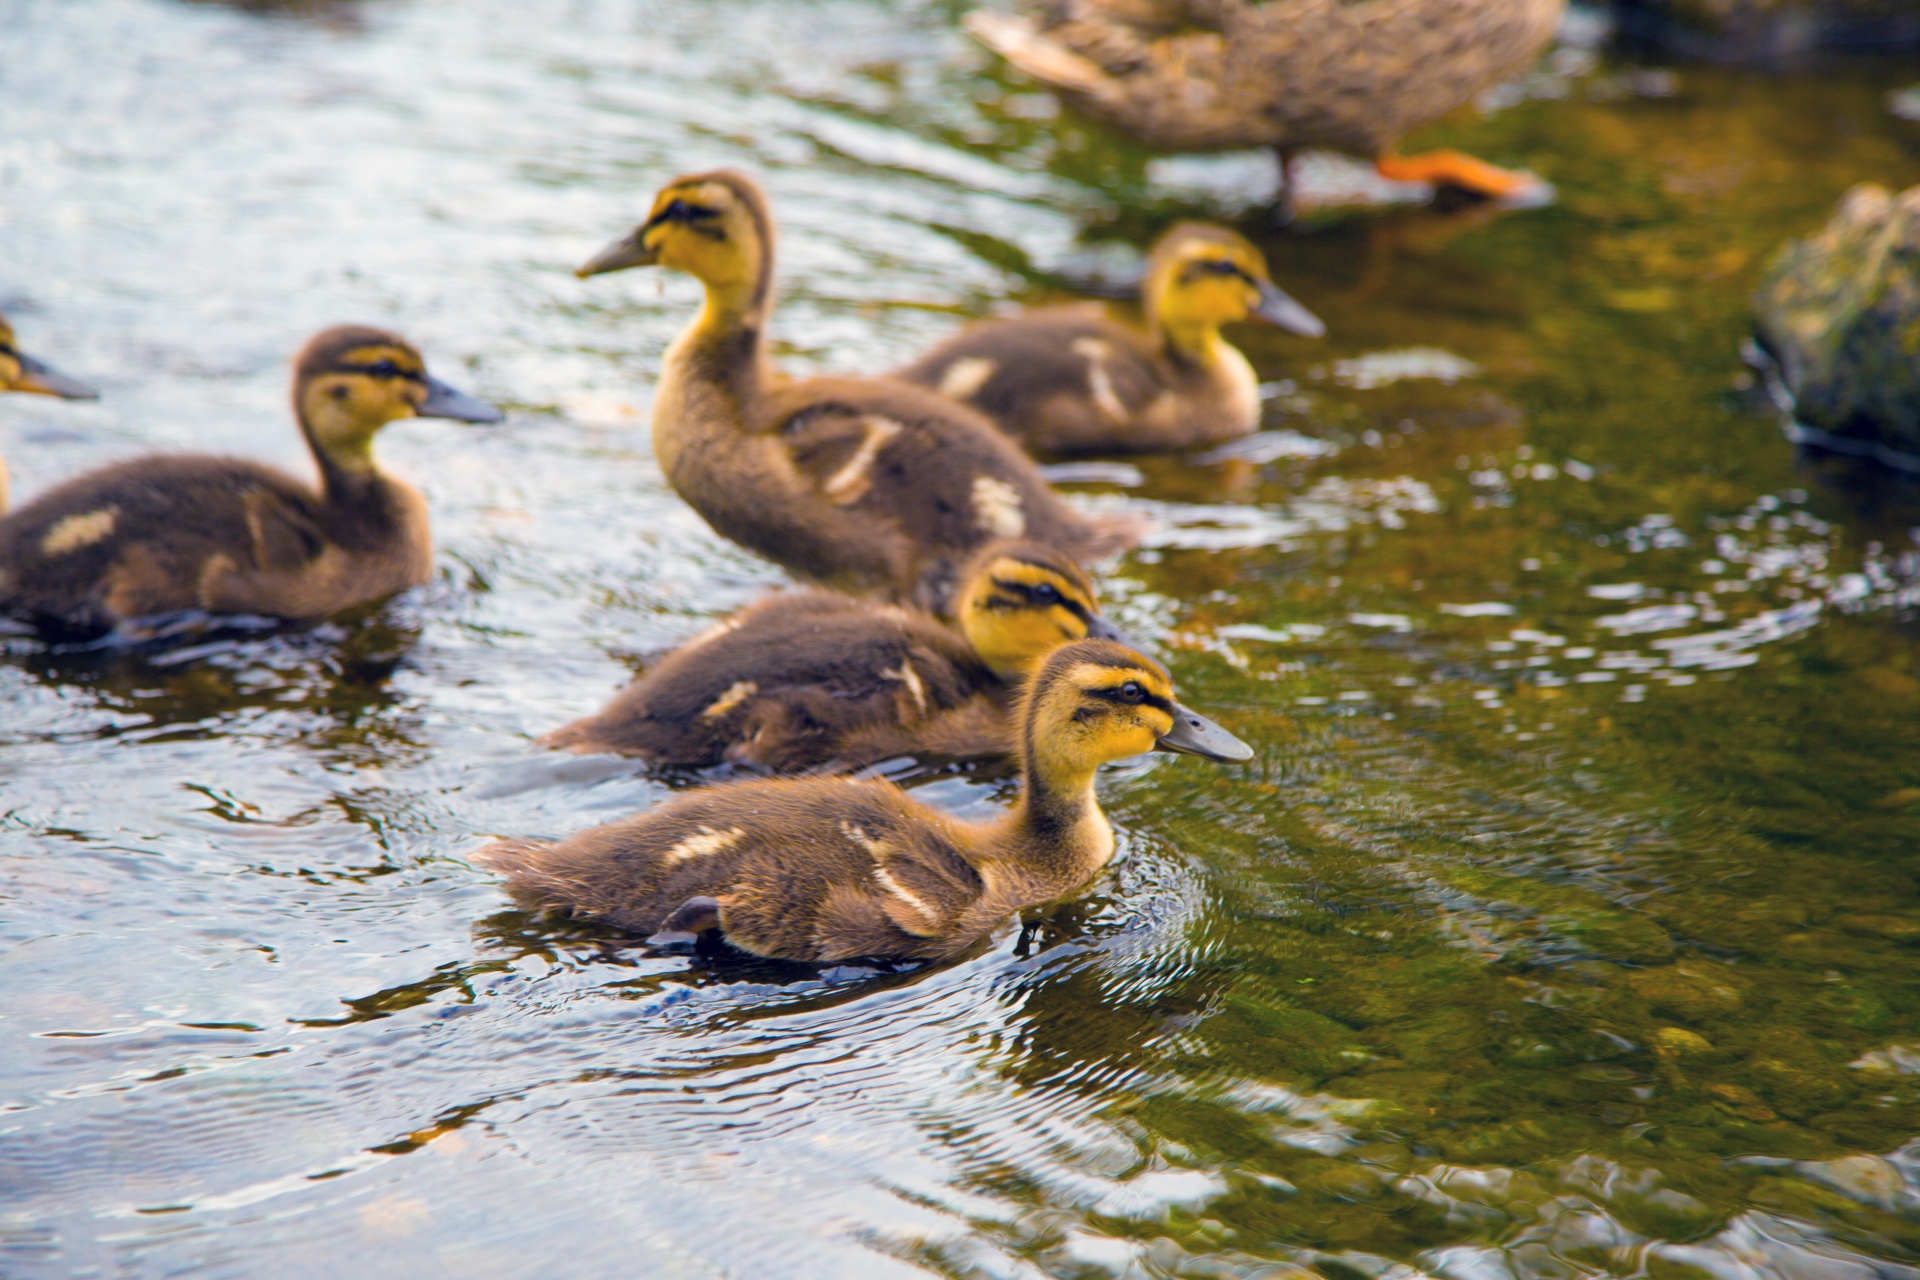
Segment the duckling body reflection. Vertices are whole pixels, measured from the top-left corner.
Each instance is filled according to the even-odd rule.
[[[63,399],[88,400],[97,399],[97,392],[83,384],[58,372],[18,349],[13,329],[4,316],[0,316],[0,391],[54,396]],[[0,514],[7,509],[10,477],[4,459],[0,459]]]
[[[1164,668],[1121,644],[1085,639],[1053,650],[1030,682],[1020,702],[1022,789],[1014,808],[997,822],[967,824],[916,803],[889,782],[845,779],[765,779],[702,790],[554,844],[510,841],[487,847],[474,861],[505,872],[513,895],[529,907],[596,919],[639,933],[722,931],[732,945],[759,956],[820,964],[859,958],[942,959],[965,954],[1015,912],[1060,900],[1083,888],[1111,857],[1115,839],[1094,795],[1094,773],[1105,762],[1161,748],[1223,761],[1249,760],[1252,750],[1225,730],[1176,703]]]
[[[1065,554],[1033,543],[1003,542],[984,547],[963,573],[955,607],[957,632],[924,613],[821,591],[781,592],[757,603],[674,651],[597,714],[556,730],[544,743],[581,752],[614,752],[670,766],[701,768],[729,763],[780,773],[831,765],[850,768],[903,755],[956,759],[1011,754],[1015,743],[1011,714],[1014,695],[1034,665],[1058,644],[1088,637],[1118,639],[1120,634],[1100,616],[1090,582]]]
[[[205,455],[153,455],[102,468],[62,483],[0,520],[0,609],[86,632],[136,627],[138,620],[192,611],[309,620],[424,582],[431,573],[431,541],[424,498],[416,489],[379,471],[372,457],[372,438],[385,423],[406,417],[442,417],[474,422],[499,422],[500,412],[427,376],[420,354],[397,335],[350,325],[322,332],[297,357],[293,408],[320,470],[318,490],[280,471],[248,461]]]
[[[1256,318],[1305,336],[1324,336],[1324,324],[1271,282],[1264,257],[1245,238],[1223,228],[1191,223],[1178,225],[1160,238],[1149,259],[1143,290],[1146,330],[1118,323],[1097,306],[1052,308],[972,325],[901,371],[900,376],[975,406],[1029,449],[1058,454],[1171,450],[1216,442],[1253,432],[1261,416],[1257,377],[1245,357],[1221,335],[1221,326]]]
[[[669,484],[718,532],[814,582],[939,608],[961,563],[978,547],[997,538],[1024,538],[1057,548],[1083,562],[1128,543],[1132,525],[1078,514],[1049,489],[1031,461],[975,412],[915,385],[888,378],[781,379],[768,368],[763,344],[773,302],[774,225],[763,194],[744,174],[720,171],[677,178],[658,193],[648,220],[578,270],[582,277],[637,266],[665,266],[692,274],[707,287],[703,311],[666,351],[653,409],[653,445]]]

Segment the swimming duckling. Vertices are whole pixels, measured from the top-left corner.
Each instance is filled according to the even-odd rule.
[[[419,491],[378,471],[371,450],[373,437],[386,422],[409,417],[439,417],[471,422],[499,422],[500,411],[427,376],[420,355],[408,342],[382,330],[347,325],[312,338],[297,359],[292,407],[319,467],[320,489],[255,462],[207,455],[152,455],[101,468],[67,481],[0,520],[0,609],[85,631],[107,631],[139,619],[188,611],[311,620],[428,580],[432,567],[426,504]]]
[[[1255,317],[1301,335],[1323,337],[1325,325],[1271,282],[1263,255],[1242,237],[1223,228],[1186,222],[1164,234],[1150,256],[1143,288],[1146,331],[1116,322],[1099,305],[1059,307],[973,324],[899,372],[901,377],[936,389],[982,411],[1028,448],[1056,454],[1169,450],[1211,443],[1253,432],[1260,418],[1258,379],[1245,357],[1221,336],[1220,327]]]
[[[677,177],[659,192],[646,221],[577,270],[582,277],[639,266],[664,266],[692,274],[706,285],[705,307],[665,353],[652,415],[654,452],[671,486],[719,533],[816,582],[940,608],[961,563],[985,541],[1020,537],[1058,548],[1082,562],[1128,544],[1136,532],[1130,523],[1078,514],[1049,489],[1031,461],[975,412],[917,386],[889,378],[780,378],[768,368],[763,346],[774,293],[774,223],[758,185],[735,171]]]
[[[49,395],[65,399],[98,399],[97,392],[18,350],[13,330],[4,316],[0,316],[0,391]],[[4,462],[0,459],[0,512],[6,511],[9,489],[9,474]]]
[[[1046,652],[1068,640],[1123,637],[1101,616],[1086,576],[1063,553],[1029,542],[999,542],[980,551],[961,576],[955,611],[959,634],[924,613],[823,591],[779,592],[753,605],[674,651],[597,714],[565,726],[542,739],[548,746],[642,757],[659,764],[698,768],[731,762],[778,773],[832,764],[850,768],[902,755],[962,758],[1012,753],[1011,705],[1018,688]]]
[[[1015,912],[1060,900],[1084,887],[1112,856],[1115,838],[1093,794],[1096,770],[1106,762],[1160,748],[1227,762],[1251,759],[1253,750],[1225,730],[1175,702],[1168,675],[1158,664],[1113,641],[1086,640],[1058,647],[1047,657],[1021,699],[1023,789],[1012,810],[996,822],[967,824],[919,804],[885,781],[837,779],[757,780],[689,793],[637,816],[553,843],[504,841],[479,852],[474,862],[507,873],[510,892],[529,907],[593,918],[639,933],[722,931],[731,944],[759,956],[823,964],[863,957],[942,960],[965,953]]]

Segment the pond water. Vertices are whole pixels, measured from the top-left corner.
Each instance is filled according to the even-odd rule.
[[[440,376],[511,407],[503,427],[406,421],[386,433],[382,457],[430,494],[440,551],[433,585],[309,635],[220,640],[144,655],[59,652],[22,633],[0,637],[1,1273],[195,1275],[1211,1277],[1852,1280],[1920,1274],[1920,669],[1916,493],[1857,465],[1795,455],[1739,362],[1747,296],[1780,239],[1815,227],[1852,182],[1920,182],[1920,128],[1883,110],[1910,67],[1853,64],[1786,75],[1623,64],[1564,47],[1535,76],[1428,135],[1548,176],[1560,199],[1546,210],[1326,209],[1277,232],[1246,201],[1269,176],[1258,157],[1154,162],[1061,116],[957,34],[963,3],[335,0],[298,5],[0,0],[0,299],[30,350],[104,390],[98,404],[0,400],[0,444],[20,495],[141,448],[224,450],[304,466],[285,407],[286,357],[316,328],[347,319],[389,324],[417,341]],[[639,217],[664,177],[720,163],[763,176],[784,225],[780,357],[792,369],[882,369],[992,308],[1053,297],[1181,217],[1238,218],[1330,337],[1243,334],[1269,393],[1267,433],[1232,451],[1094,472],[1076,500],[1151,514],[1156,534],[1101,578],[1114,615],[1168,659],[1186,698],[1259,746],[1244,768],[1160,757],[1115,768],[1102,784],[1121,856],[1084,900],[953,967],[897,973],[706,962],[523,916],[464,857],[491,835],[560,834],[648,806],[668,789],[626,763],[542,753],[533,737],[596,706],[644,660],[782,579],[710,533],[664,489],[643,426],[659,353],[697,302],[692,281],[640,272],[579,283],[568,269]],[[1003,776],[936,772],[910,778],[929,801],[977,817],[1006,801]]]

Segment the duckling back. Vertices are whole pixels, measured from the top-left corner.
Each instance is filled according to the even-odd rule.
[[[580,752],[609,752],[645,758],[661,765],[698,768],[733,763],[784,773],[834,763],[849,767],[895,754],[928,737],[932,723],[961,715],[977,752],[986,740],[1005,748],[1004,716],[993,706],[972,707],[979,700],[997,704],[998,682],[960,637],[923,614],[868,604],[825,591],[797,591],[774,594],[671,653],[596,714],[558,729],[543,743]],[[945,737],[960,739],[962,724],[947,724]]]
[[[987,887],[965,852],[966,831],[883,782],[840,779],[787,779],[737,783],[696,792],[626,820],[589,830],[558,843],[502,842],[475,854],[475,863],[507,873],[512,896],[527,908],[592,918],[644,935],[662,929],[689,902],[708,898],[721,915],[729,943],[757,955],[824,964],[870,956],[940,959],[973,946],[981,933],[962,929]]]

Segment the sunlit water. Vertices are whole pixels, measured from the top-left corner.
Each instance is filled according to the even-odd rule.
[[[1856,467],[1794,457],[1738,363],[1746,297],[1773,245],[1818,223],[1848,183],[1920,181],[1920,129],[1881,110],[1906,67],[1770,78],[1683,67],[1671,78],[1565,50],[1490,107],[1433,134],[1550,177],[1560,204],[1503,218],[1398,206],[1261,235],[1282,281],[1330,324],[1326,342],[1245,334],[1270,396],[1267,434],[1217,455],[1096,471],[1081,500],[1147,511],[1158,531],[1102,579],[1116,616],[1161,647],[1188,697],[1260,746],[1250,766],[1131,762],[1104,784],[1121,857],[1084,901],[960,966],[892,974],[698,962],[521,916],[463,857],[489,834],[557,834],[644,807],[666,790],[625,763],[543,754],[531,738],[596,706],[641,660],[782,579],[708,532],[664,490],[642,427],[659,352],[696,303],[692,282],[637,273],[578,283],[567,269],[637,218],[663,177],[721,163],[760,173],[783,221],[782,360],[792,368],[881,369],[973,315],[1114,269],[1175,217],[1234,215],[1270,176],[1260,158],[1153,163],[1073,124],[967,47],[954,4],[338,0],[264,14],[157,0],[0,0],[0,296],[28,347],[105,391],[97,406],[0,400],[0,442],[21,494],[144,447],[217,449],[303,466],[284,404],[287,355],[322,324],[364,319],[404,331],[443,377],[512,407],[506,426],[399,423],[381,453],[431,496],[442,570],[433,586],[308,637],[222,642],[143,657],[57,653],[16,634],[1,669],[0,1273],[19,1275],[1253,1276],[1854,1280],[1913,1276],[1920,1257],[1920,1126],[1920,680],[1913,494]],[[976,817],[1004,800],[1003,782],[943,775],[919,794]]]

